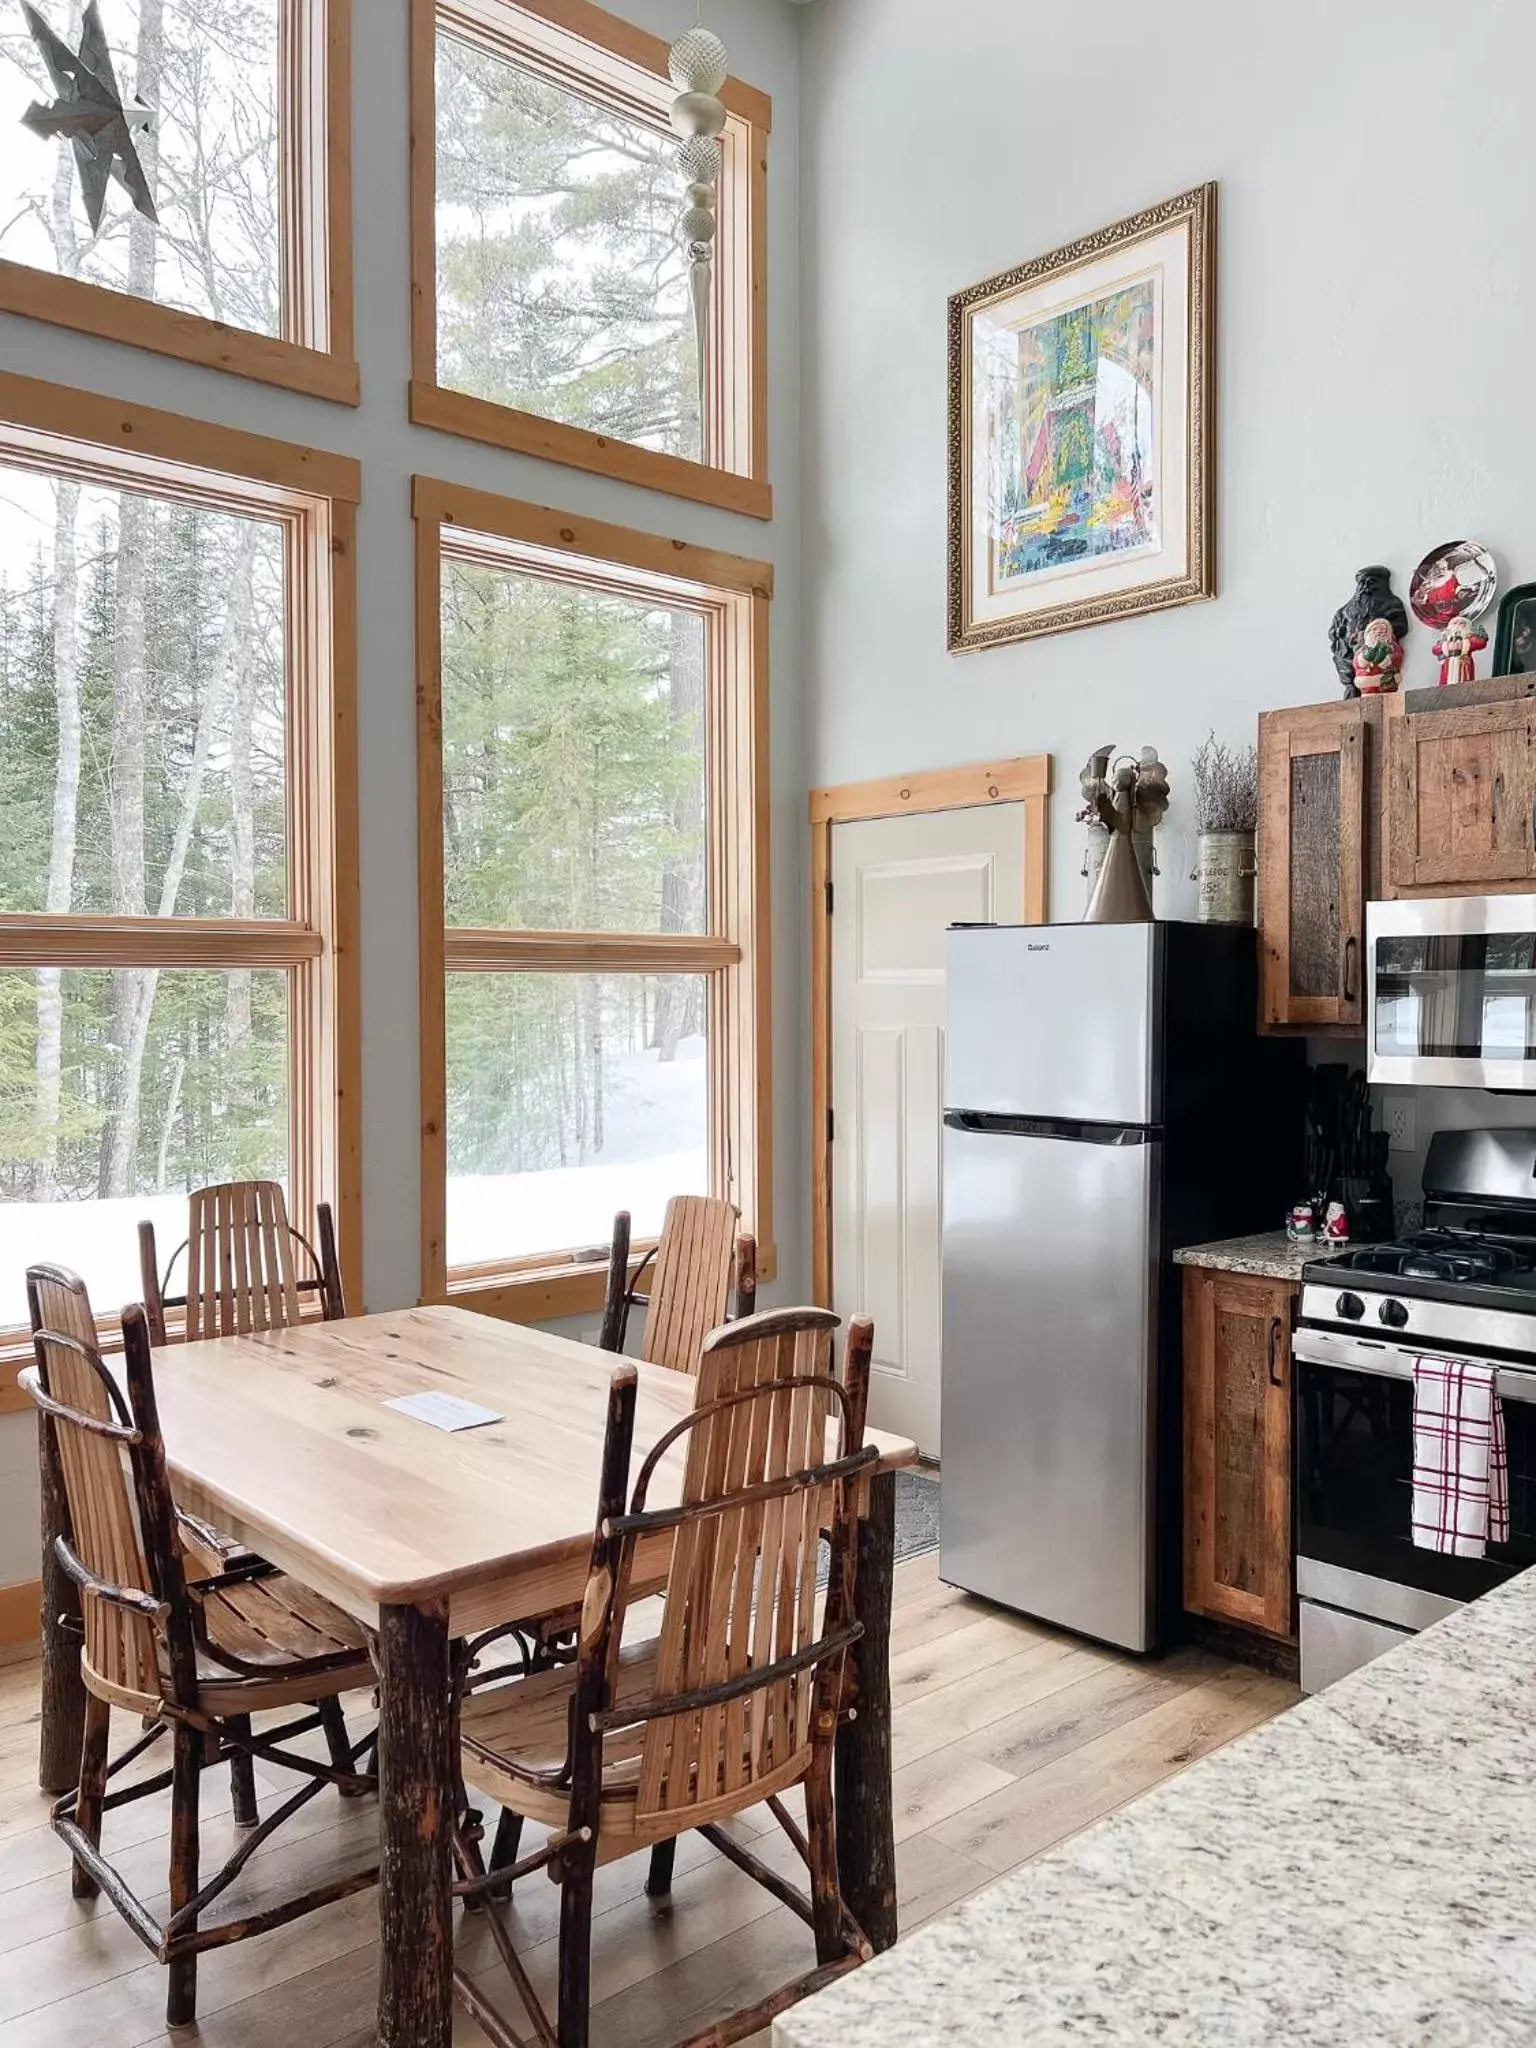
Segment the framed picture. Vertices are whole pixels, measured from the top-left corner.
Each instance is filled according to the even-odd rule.
[[[1512,587],[1500,601],[1494,643],[1493,676],[1520,675],[1536,672],[1536,582]]]
[[[1215,184],[1207,184],[953,296],[949,303],[948,647],[959,653],[1211,598],[1215,595]]]

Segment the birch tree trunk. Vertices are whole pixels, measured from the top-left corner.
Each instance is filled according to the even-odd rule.
[[[67,913],[72,901],[81,761],[81,728],[76,527],[80,487],[70,480],[55,485],[52,632],[57,735],[49,862],[45,908],[52,915]],[[34,1200],[51,1202],[56,1194],[62,1078],[62,971],[54,966],[36,970],[37,1039],[35,1061],[39,1147],[34,1174]]]
[[[112,903],[116,914],[143,915],[145,908],[145,720],[146,598],[151,517],[148,500],[133,491],[120,496],[115,602],[116,620],[113,691],[111,842],[113,871]],[[122,1057],[112,1111],[104,1130],[98,1192],[107,1199],[132,1192],[139,1131],[142,1050],[157,977],[143,969],[118,969],[113,974],[112,1041]],[[158,104],[163,64],[163,0],[141,0],[135,90],[150,105]],[[135,209],[130,221],[127,290],[136,297],[153,298],[157,246],[155,225]],[[154,124],[138,135],[139,155],[151,194],[157,188],[158,140]]]
[[[51,914],[65,914],[72,904],[81,760],[77,528],[80,486],[70,480],[55,483],[52,627],[53,675],[57,733],[49,865],[44,908]],[[38,1152],[33,1175],[33,1200],[51,1202],[56,1195],[62,1090],[62,970],[51,967],[36,970],[36,1081]],[[81,254],[72,214],[75,169],[72,149],[58,145],[48,221],[59,275],[78,277]],[[78,45],[82,12],[81,0],[71,0],[65,29],[72,47]]]
[[[673,802],[672,823],[682,849],[662,873],[661,932],[689,932],[697,929],[703,894],[702,839],[704,793],[702,776],[689,775],[680,785]],[[679,610],[672,613],[669,709],[676,752],[680,758],[699,750],[705,699],[705,665],[702,623],[695,615]],[[695,1026],[697,983],[689,977],[665,976],[658,981],[653,1038],[661,1063],[674,1061],[680,1040]]]
[[[164,919],[174,916],[201,800],[207,766],[233,672],[247,659],[253,612],[253,569],[256,539],[255,527],[248,524],[242,533],[231,582],[228,608],[219,649],[201,694],[193,753],[155,914]],[[133,970],[141,993],[123,1055],[120,1100],[133,1104],[134,1147],[136,1151],[144,1057],[160,969]],[[127,1155],[128,1184],[110,1192],[130,1194],[134,1151]],[[163,1138],[159,1155],[163,1162],[166,1146]]]

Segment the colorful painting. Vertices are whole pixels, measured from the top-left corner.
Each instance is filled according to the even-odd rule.
[[[1212,471],[1209,459],[1214,302],[1214,186],[1206,186],[954,297],[950,307],[950,529],[949,646],[955,652],[1214,596]]]
[[[994,464],[995,530],[992,540],[994,588],[1045,570],[1155,544],[1157,306],[1155,280],[1144,279],[1120,292],[1053,315],[1016,333],[1005,329],[989,336],[989,355],[996,367]]]

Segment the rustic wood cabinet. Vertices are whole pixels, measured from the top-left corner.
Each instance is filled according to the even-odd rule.
[[[1379,784],[1377,753],[1381,715],[1379,700],[1358,699],[1263,714],[1259,722],[1258,907],[1261,1021],[1265,1028],[1359,1033],[1363,1020],[1365,902],[1376,890],[1377,870],[1374,790]]]
[[[1388,705],[1385,718],[1386,756],[1383,800],[1386,846],[1384,894],[1469,893],[1528,887],[1536,880],[1536,837],[1532,816],[1536,803],[1536,709],[1528,697],[1413,713],[1399,700]]]
[[[1297,1288],[1293,1282],[1189,1266],[1184,1273],[1184,1601],[1189,1612],[1291,1638],[1294,1634],[1294,1580],[1291,1333]]]

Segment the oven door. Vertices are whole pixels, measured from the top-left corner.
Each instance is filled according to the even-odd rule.
[[[1536,895],[1371,902],[1367,907],[1367,1010],[1368,1078],[1374,1082],[1536,1090]]]
[[[1510,1538],[1506,1544],[1490,1545],[1483,1559],[1450,1556],[1414,1546],[1411,1531],[1413,1457],[1411,1355],[1390,1345],[1302,1327],[1294,1340],[1297,1396],[1297,1553],[1303,1559],[1455,1601],[1468,1601],[1536,1562],[1536,1372],[1499,1361],[1509,1466]]]

